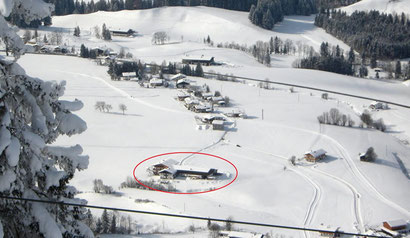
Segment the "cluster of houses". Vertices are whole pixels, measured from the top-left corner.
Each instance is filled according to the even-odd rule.
[[[393,237],[401,237],[401,236],[409,233],[410,232],[410,228],[405,220],[401,219],[396,220],[386,221],[382,223],[381,230],[382,232],[389,235]]]
[[[168,179],[183,178],[188,177],[194,179],[215,179],[216,177],[221,175],[216,169],[212,168],[200,168],[182,165],[181,165],[176,161],[172,159],[168,159],[160,162],[148,168],[148,172],[153,175],[158,176],[162,179]]]

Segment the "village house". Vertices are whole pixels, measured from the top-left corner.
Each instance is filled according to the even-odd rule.
[[[304,156],[305,160],[311,162],[316,162],[321,160],[325,158],[327,152],[325,150],[321,149],[318,149],[320,150],[306,152]]]
[[[369,108],[374,110],[383,109],[387,109],[388,107],[389,106],[385,103],[380,102],[376,101],[373,101],[369,106]]]
[[[187,79],[183,79],[185,78],[177,80],[176,87],[179,88],[187,88],[190,84]]]
[[[339,237],[342,235],[338,232],[341,232],[339,227],[336,228],[331,226],[326,226],[322,224],[320,224],[319,231],[320,229],[319,233],[321,237],[329,237],[333,238],[335,237]]]
[[[407,222],[402,219],[397,220],[387,221],[383,222],[383,227],[393,231],[397,231],[404,230],[407,228]]]
[[[183,74],[179,73],[175,75],[170,78],[171,81],[178,81],[178,80],[186,78],[187,77]]]
[[[127,30],[129,31],[114,30],[110,30],[111,35],[113,36],[130,37],[134,36],[137,32],[131,29]]]
[[[182,59],[182,63],[185,64],[190,64],[197,65],[198,63],[204,66],[208,66],[213,65],[215,64],[214,57],[212,57],[208,60],[209,59],[195,58],[186,58]]]
[[[129,80],[137,78],[137,76],[136,72],[123,72],[122,75],[121,79],[124,80]]]
[[[165,170],[170,168],[178,163],[176,160],[170,159],[165,159],[167,160],[162,160],[162,161],[150,167],[149,170],[153,175],[159,175],[159,171]]]
[[[192,109],[194,112],[199,113],[209,113],[213,111],[212,107],[208,105],[194,105],[190,110]]]

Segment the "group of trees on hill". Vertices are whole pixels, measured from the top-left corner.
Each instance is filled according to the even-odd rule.
[[[256,4],[258,0],[154,0],[150,1],[142,0],[99,0],[87,2],[76,0],[46,0],[50,3],[54,3],[55,7],[54,15],[85,14],[100,11],[112,11],[129,10],[146,9],[167,6],[200,6],[198,5],[227,9],[231,10],[248,11],[251,7],[252,4]]]
[[[273,28],[274,24],[283,20],[284,15],[309,15],[317,12],[316,7],[314,0],[258,0],[257,4],[251,6],[249,13],[249,20],[254,24],[261,27],[269,30]]]
[[[331,72],[347,75],[353,75],[353,64],[355,60],[355,56],[353,50],[351,49],[346,60],[343,52],[338,45],[335,47],[330,48],[328,43],[322,42],[320,49],[320,55],[314,54],[301,60],[299,67],[301,68],[314,69]]]
[[[327,32],[340,39],[352,47],[358,52],[368,57],[373,57],[379,59],[383,59],[406,58],[410,57],[410,21],[404,13],[400,15],[396,15],[381,13],[377,11],[363,12],[354,12],[349,16],[344,12],[333,10],[322,10],[315,20],[315,25],[324,28]]]

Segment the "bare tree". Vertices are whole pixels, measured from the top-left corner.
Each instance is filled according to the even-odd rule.
[[[373,123],[373,120],[369,112],[367,110],[365,111],[361,114],[360,119],[361,119],[363,123],[367,125],[367,127],[371,127]]]
[[[100,111],[101,112],[105,110],[106,103],[103,101],[97,101],[94,107],[95,107],[95,109]]]
[[[110,112],[111,109],[112,111],[112,106],[110,104],[106,104],[105,106],[105,110],[108,112]]]
[[[121,104],[120,103],[119,108],[123,113],[124,115],[126,110],[127,110],[127,106],[125,104]]]
[[[93,32],[96,38],[101,39],[101,35],[99,25],[98,27],[97,25],[93,27]]]
[[[294,155],[290,157],[289,162],[291,165],[296,165],[296,155],[295,157]]]
[[[188,230],[193,233],[195,233],[196,229],[194,225],[193,224],[189,226]]]
[[[152,43],[157,44],[163,44],[168,40],[170,39],[167,34],[167,33],[163,31],[158,31],[160,32],[155,32],[153,35],[152,39]]]

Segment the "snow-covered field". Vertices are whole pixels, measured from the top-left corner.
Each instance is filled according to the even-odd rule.
[[[362,0],[354,4],[341,8],[341,10],[345,11],[350,14],[351,13],[355,11],[364,11],[377,10],[381,12],[390,13],[400,14],[403,12],[407,15],[410,11],[410,0]]]
[[[220,111],[244,110],[250,119],[236,119],[234,128],[226,133],[208,130],[197,130],[193,112],[188,111],[174,98],[179,92],[175,89],[156,88],[146,89],[131,81],[111,81],[104,66],[97,66],[92,60],[63,56],[26,55],[19,61],[29,74],[47,80],[67,80],[67,89],[64,98],[71,100],[78,98],[84,102],[84,108],[77,113],[88,123],[88,130],[79,136],[60,138],[55,144],[64,145],[81,144],[90,158],[89,168],[76,174],[71,183],[83,192],[77,196],[87,199],[90,204],[219,218],[232,217],[238,220],[318,228],[322,224],[340,228],[344,231],[364,232],[368,226],[379,225],[382,221],[401,218],[410,220],[410,181],[403,173],[395,157],[400,157],[406,167],[410,168],[410,147],[399,140],[410,139],[410,110],[393,106],[389,110],[372,113],[375,119],[383,117],[390,133],[358,128],[359,120],[358,115],[371,102],[364,100],[332,95],[330,100],[321,100],[321,93],[298,89],[292,94],[286,87],[277,87],[273,90],[260,89],[250,82],[240,83],[193,78],[197,85],[208,84],[212,91],[219,91],[230,98],[233,105]],[[121,47],[127,48],[134,56],[147,62],[169,60],[180,61],[183,56],[190,53],[210,55],[230,64],[220,67],[204,67],[209,70],[243,76],[304,85],[409,104],[410,98],[410,87],[400,83],[369,80],[310,70],[292,69],[288,58],[273,57],[273,68],[265,67],[243,52],[206,46],[200,42],[209,34],[214,42],[234,41],[249,44],[275,36],[299,40],[316,47],[324,40],[334,43],[338,40],[312,25],[313,17],[288,17],[272,31],[263,30],[250,24],[245,13],[203,7],[187,8],[176,7],[112,13],[102,12],[86,15],[76,15],[53,18],[54,28],[43,28],[44,31],[78,26],[85,31],[94,26],[102,24],[102,18],[109,27],[136,30],[143,35],[135,38],[114,37],[112,42],[105,42],[88,35],[80,38],[66,37],[72,45],[84,43],[90,47],[106,45],[117,50]],[[226,188],[205,194],[181,195],[134,189],[118,189],[119,184],[133,174],[134,167],[143,160],[153,155],[177,151],[198,151],[218,155],[234,163],[239,172],[237,180]],[[186,231],[191,224],[204,227],[206,222],[132,214],[142,232],[158,231],[171,232]],[[316,117],[332,108],[336,108],[352,117],[356,124],[353,128],[318,125]],[[325,148],[329,156],[325,161],[314,165],[301,161],[295,166],[289,165],[288,158],[294,155],[301,159],[305,151]],[[183,43],[158,46],[151,45],[151,33],[165,29],[174,40],[184,39]],[[119,192],[115,196],[91,193],[93,179],[101,179]],[[371,146],[375,148],[379,159],[374,163],[361,163],[356,156]],[[94,110],[96,101],[104,101],[114,107],[110,114]],[[307,237],[305,233],[285,230],[271,230],[275,233],[296,237]],[[241,226],[240,228],[266,233],[271,229]],[[212,160],[201,160],[199,165],[213,167]],[[198,165],[198,160],[191,158],[184,162],[188,165]],[[124,116],[118,107],[123,102],[128,108]],[[134,199],[150,199],[151,203],[136,203]],[[99,215],[102,211],[92,211]]]

